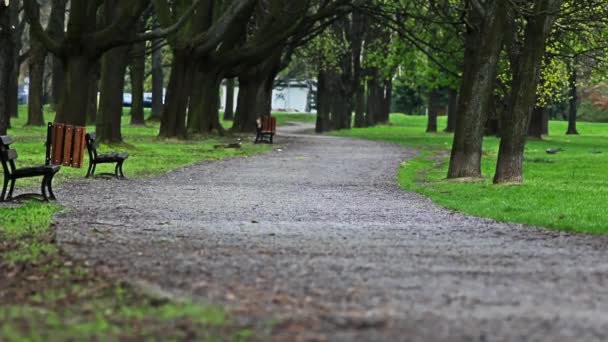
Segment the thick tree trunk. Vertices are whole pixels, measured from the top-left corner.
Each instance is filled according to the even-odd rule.
[[[152,99],[151,120],[160,120],[162,115],[163,109],[164,95],[163,87],[164,89],[164,73],[162,61],[162,50],[157,46],[161,43],[157,41],[153,44],[158,48],[155,48],[152,54]]]
[[[363,84],[358,84],[355,93],[355,110],[354,127],[358,128],[365,127],[365,88]]]
[[[138,43],[134,45],[133,44],[132,53],[133,58],[131,62],[130,70],[132,93],[131,120],[130,125],[145,125],[144,106],[143,100],[144,94],[145,69],[146,55],[146,48],[145,43]]]
[[[190,94],[192,81],[190,59],[188,55],[181,51],[174,51],[174,56],[169,82],[167,89],[166,102],[163,109],[159,136],[166,138],[186,138],[186,127],[185,122],[189,96],[185,94]]]
[[[22,34],[24,25],[20,25],[20,6],[14,6],[20,2],[14,2],[9,7],[9,11],[11,27],[11,37],[12,35],[11,44],[2,47],[9,49],[13,60],[10,65],[7,98],[7,110],[11,118],[17,118],[19,114],[18,93],[20,69],[20,52],[22,45]],[[10,127],[10,118],[9,119],[9,129]]]
[[[30,77],[28,103],[28,114],[27,125],[36,126],[43,126],[45,122],[43,115],[44,80],[46,52],[45,48],[30,31],[30,54],[28,59],[29,79]]]
[[[543,56],[545,52],[546,40],[555,19],[554,12],[561,4],[563,0],[535,0],[535,13],[527,22],[524,35],[524,45],[513,75],[511,90],[510,112],[502,117],[503,129],[499,150],[494,183],[521,183],[523,179],[523,169],[524,149],[532,111],[536,101],[536,92],[540,77],[540,72]]]
[[[55,120],[55,122],[80,126],[85,126],[87,118],[86,116],[89,97],[89,87],[85,86],[89,83],[92,74],[95,70],[95,65],[96,61],[86,56],[77,55],[67,57],[65,68],[65,81],[60,102]]]
[[[382,118],[381,123],[386,124],[388,124],[390,120],[391,109],[392,105],[392,98],[393,86],[392,81],[393,80],[389,79],[385,81],[385,89],[383,105],[383,114]]]
[[[5,5],[4,2],[0,2],[0,45],[4,48],[0,48],[0,135],[6,135],[10,118],[7,108],[8,91],[8,87],[10,72],[12,68],[11,65],[13,62],[11,51],[5,47],[12,44],[12,37],[9,29],[11,25],[10,21],[9,10]]]
[[[237,105],[232,130],[238,132],[254,132],[256,128],[256,119],[263,113],[258,113],[257,111],[259,107],[257,97],[259,94],[264,82],[263,80],[253,78],[239,77],[239,92],[237,98]]]
[[[87,124],[96,124],[97,120],[98,106],[99,82],[99,76],[98,67],[96,66],[93,73],[89,76],[87,87],[88,87],[86,116]]]
[[[327,88],[326,71],[319,71],[318,78],[316,99],[317,113],[317,118],[315,130],[318,133],[323,133],[329,130],[330,113],[329,104],[329,89]]]
[[[577,126],[577,115],[578,99],[577,80],[577,76],[576,65],[574,62],[571,67],[569,83],[570,91],[569,107],[568,116],[568,128],[566,134],[571,135],[578,135]]]
[[[121,127],[121,122],[123,111],[123,96],[125,77],[129,54],[129,47],[119,47],[106,52],[102,58],[101,65],[100,98],[99,109],[96,126],[97,140],[107,143],[117,143],[122,142]]]
[[[62,41],[65,37],[65,25],[67,0],[53,0],[50,18],[47,29],[50,37],[51,37],[57,41]],[[56,56],[52,55],[52,79],[51,84],[52,88],[51,91],[52,95],[51,100],[53,108],[56,108],[59,102],[64,81],[64,67],[60,58]]]
[[[535,106],[532,112],[531,117],[530,123],[528,131],[528,137],[535,139],[541,140],[544,133],[544,119],[546,116],[546,107],[541,107]]]
[[[377,79],[374,77],[367,80],[367,108],[365,122],[365,126],[368,127],[375,126],[381,117],[383,98],[383,89],[379,84]]]
[[[207,70],[197,67],[197,71],[194,79],[188,112],[188,123],[187,128],[189,133],[200,134],[206,134],[217,130],[222,134],[222,128],[219,121],[219,100],[221,79],[218,71]]]
[[[448,111],[447,112],[447,126],[444,131],[449,133],[453,133],[456,125],[457,112],[458,98],[458,94],[457,90],[453,89],[449,89]]]
[[[507,2],[493,0],[485,2],[486,14],[483,18],[471,9],[468,18],[476,27],[468,27],[465,39],[465,53],[463,79],[458,102],[458,108],[455,131],[448,173],[448,178],[475,177],[481,177],[481,167],[482,145],[487,113],[494,88],[494,82],[507,19]]]
[[[507,105],[505,103],[500,97],[495,95],[492,98],[491,104],[488,109],[487,119],[485,127],[485,131],[484,135],[489,136],[500,137],[501,131],[501,122],[500,118],[504,115],[507,109]]]
[[[429,92],[428,99],[428,116],[426,132],[429,133],[437,133],[437,120],[439,105],[438,103],[440,95],[438,90],[434,89]]]
[[[226,80],[226,97],[224,115],[224,120],[229,121],[233,120],[234,118],[234,102],[235,84],[235,80],[234,78],[230,78]]]

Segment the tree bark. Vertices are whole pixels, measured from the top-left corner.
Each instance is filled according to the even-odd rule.
[[[485,16],[483,16],[474,9],[468,9],[468,25],[465,37],[465,53],[463,77],[458,104],[458,108],[455,131],[448,173],[448,178],[475,177],[481,177],[481,167],[482,145],[487,113],[493,93],[499,57],[507,21],[507,9],[508,5],[507,1],[490,0],[485,2]]]
[[[164,94],[163,87],[164,89],[164,73],[162,59],[162,50],[159,46],[160,42],[155,40],[154,44],[155,48],[152,54],[152,97],[151,120],[160,120],[162,115],[163,110]]]
[[[224,115],[224,120],[228,121],[232,121],[234,118],[234,100],[235,86],[235,82],[234,78],[230,78],[226,80],[226,97]]]
[[[373,77],[367,80],[367,107],[365,119],[365,127],[371,127],[376,125],[378,117],[379,117],[382,105],[382,90],[380,86],[376,77]]]
[[[329,103],[329,90],[327,87],[327,82],[326,78],[327,72],[321,69],[318,74],[317,81],[317,95],[316,93],[317,119],[315,129],[316,133],[323,133],[329,130],[329,119],[330,114]]]
[[[144,42],[132,45],[132,59],[130,68],[131,84],[132,91],[131,120],[130,125],[145,125],[144,104],[144,88],[145,74],[146,52],[146,47]],[[141,24],[140,28],[143,30],[146,26]]]
[[[123,96],[125,77],[129,54],[129,47],[119,47],[106,52],[102,58],[101,67],[100,96],[99,110],[97,118],[96,127],[97,139],[102,142],[107,143],[117,143],[122,142],[121,125],[121,120],[123,112]]]
[[[437,89],[434,89],[429,92],[428,97],[428,116],[426,132],[429,133],[437,133],[437,127],[438,105],[439,97],[440,95]]]
[[[577,124],[578,93],[577,84],[577,76],[576,63],[572,63],[570,73],[569,85],[570,89],[569,93],[570,93],[568,117],[568,128],[566,134],[569,135],[578,135]]]
[[[532,112],[536,99],[537,86],[540,80],[540,71],[545,50],[547,37],[555,20],[555,10],[559,8],[563,0],[535,0],[534,13],[527,22],[524,34],[524,45],[517,64],[514,70],[511,91],[510,111],[502,117],[502,131],[494,183],[521,183],[523,179],[523,164],[524,150]]]
[[[94,72],[89,76],[87,86],[88,90],[87,95],[87,111],[86,109],[87,124],[96,124],[97,120],[98,109],[99,79],[99,66],[94,66]]]
[[[256,128],[256,119],[263,114],[257,112],[259,107],[257,98],[263,85],[264,81],[260,79],[255,78],[239,77],[239,92],[237,98],[237,106],[232,129],[238,132],[254,132]]]
[[[11,44],[5,47],[11,51],[11,55],[13,59],[12,63],[10,64],[7,99],[7,110],[11,118],[17,118],[19,114],[18,93],[20,69],[20,52],[22,45],[22,36],[24,25],[20,23],[20,18],[19,20],[20,13],[19,2],[14,2],[9,7],[9,12],[11,27]],[[10,127],[10,118],[9,119],[9,129]]]
[[[65,27],[67,0],[53,0],[52,5],[50,19],[47,28],[50,37],[58,41],[65,39]],[[52,95],[51,100],[53,108],[56,108],[59,102],[64,81],[64,68],[63,63],[59,57],[52,55],[52,82],[51,80],[52,87],[51,91]]]
[[[393,86],[391,78],[384,81],[385,85],[384,97],[383,110],[383,115],[380,123],[387,124],[390,122],[390,117],[392,106],[392,100]]]
[[[541,107],[535,106],[532,112],[531,117],[528,133],[528,137],[535,139],[542,140],[542,136],[544,133],[544,119],[546,116],[546,107]]]
[[[166,138],[176,138],[185,139],[187,134],[185,121],[186,117],[186,112],[188,105],[188,96],[184,95],[190,93],[192,80],[191,75],[191,68],[189,55],[183,51],[175,50],[174,55],[169,82],[167,89],[166,102],[163,109],[159,136]]]
[[[199,66],[194,76],[194,81],[192,85],[188,114],[188,121],[187,128],[189,133],[200,134],[207,134],[216,130],[222,134],[222,128],[219,121],[219,100],[221,79],[219,70],[210,70],[203,67]]]
[[[355,111],[354,126],[357,128],[361,128],[366,126],[365,115],[365,86],[362,84],[358,84],[355,93]]]
[[[457,112],[458,98],[458,94],[457,90],[453,89],[449,89],[448,111],[447,112],[447,126],[444,131],[449,133],[453,133],[455,129],[456,124]]]
[[[42,126],[45,124],[43,114],[43,102],[44,92],[43,88],[45,68],[45,62],[47,54],[45,47],[43,45],[31,31],[30,34],[30,51],[28,61],[29,77],[30,79],[28,101],[28,114],[27,125],[36,126]]]
[[[7,106],[9,82],[9,78],[12,67],[13,59],[10,49],[3,48],[12,44],[12,37],[10,29],[11,23],[10,21],[9,8],[5,6],[4,2],[0,2],[0,46],[4,47],[0,49],[0,135],[6,135],[7,133],[10,117]]]

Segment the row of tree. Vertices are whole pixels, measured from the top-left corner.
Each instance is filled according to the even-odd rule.
[[[14,0],[0,3],[0,134],[7,129],[10,114],[17,113],[16,90],[20,64],[27,59],[30,84],[29,124],[42,125],[42,87],[45,67],[52,70],[52,102],[57,113],[56,121],[78,125],[94,122],[99,136],[105,142],[121,142],[122,98],[128,69],[133,97],[132,124],[144,123],[142,99],[147,68],[152,70],[153,116],[161,120],[160,136],[184,138],[190,134],[223,133],[219,117],[221,83],[227,81],[225,119],[234,119],[233,131],[252,132],[257,116],[270,113],[274,79],[294,75],[316,79],[317,132],[388,123],[395,81],[399,85],[427,93],[428,133],[438,132],[437,117],[444,102],[448,103],[448,131],[455,132],[448,178],[480,177],[483,136],[496,133],[501,139],[495,182],[522,182],[523,149],[529,136],[539,137],[547,133],[548,107],[560,101],[570,101],[570,133],[576,133],[577,86],[580,75],[603,74],[603,55],[606,49],[606,0],[443,0],[433,1],[411,0],[193,0],[82,0],[74,3],[66,0]],[[171,68],[163,107],[163,68]],[[239,86],[236,111],[232,108],[235,79]]]

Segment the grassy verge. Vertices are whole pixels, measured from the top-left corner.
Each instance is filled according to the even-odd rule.
[[[243,340],[250,335],[250,331],[232,325],[229,318],[221,308],[191,303],[178,303],[141,294],[128,285],[101,275],[98,270],[84,263],[71,260],[58,249],[54,241],[54,232],[50,224],[53,215],[60,209],[59,205],[31,202],[23,204],[0,204],[0,341],[92,340]],[[130,153],[131,157],[124,166],[127,177],[150,177],[200,161],[249,155],[268,150],[269,146],[256,146],[245,142],[242,149],[215,149],[214,145],[233,141],[236,137],[218,138],[209,137],[189,141],[157,140],[158,124],[151,124],[145,127],[130,127],[126,116],[123,127],[125,143],[118,146],[101,146],[100,150],[118,150]],[[45,128],[24,127],[25,113],[21,113],[21,118],[13,121],[13,128],[8,133],[16,139],[14,146],[19,152],[18,166],[41,164],[44,159]],[[56,188],[69,179],[83,177],[85,169],[63,168],[57,178]],[[17,183],[19,189],[36,184],[38,180]]]
[[[565,136],[566,124],[562,122],[551,122],[550,129],[551,135],[540,141],[529,141],[525,154],[525,184],[517,186],[496,186],[491,183],[498,151],[498,138],[486,138],[484,142],[483,173],[488,179],[474,183],[462,183],[446,181],[448,154],[453,136],[444,133],[424,134],[426,118],[400,115],[391,115],[391,125],[337,132],[336,135],[387,141],[418,149],[421,153],[418,157],[404,164],[399,173],[399,181],[403,188],[421,193],[445,207],[473,215],[492,218],[500,221],[521,223],[581,233],[608,233],[608,212],[604,207],[608,200],[607,174],[608,164],[608,124],[579,123],[580,136]],[[549,155],[544,151],[548,148],[564,148],[563,152],[556,155]],[[440,127],[444,127],[445,122],[440,120]]]
[[[316,123],[316,115],[308,113],[288,113],[278,112],[273,114],[277,119],[277,125],[285,125],[291,122],[312,123]]]

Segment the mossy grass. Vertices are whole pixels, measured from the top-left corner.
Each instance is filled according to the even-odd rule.
[[[332,133],[336,135],[392,142],[417,149],[420,153],[417,157],[403,164],[399,172],[398,179],[403,188],[423,194],[442,206],[476,216],[492,218],[501,221],[519,223],[581,233],[608,234],[608,212],[605,207],[608,200],[608,124],[598,123],[578,123],[579,136],[565,135],[567,123],[555,120],[550,123],[550,135],[540,140],[531,140],[526,146],[524,168],[524,185],[493,185],[492,180],[495,169],[499,139],[490,136],[484,140],[484,151],[482,166],[484,178],[465,182],[446,181],[449,152],[453,135],[441,132],[432,134],[425,133],[426,117],[395,114],[391,117],[391,124],[370,128],[347,130]],[[548,148],[564,150],[552,156],[545,152]],[[445,127],[445,118],[440,118],[439,127]]]
[[[245,340],[252,334],[248,329],[233,326],[228,315],[220,308],[201,303],[179,302],[164,300],[145,294],[117,280],[109,278],[85,263],[72,260],[61,252],[55,243],[52,216],[61,209],[60,204],[33,202],[0,204],[0,341],[93,340]],[[128,116],[123,116],[124,143],[114,146],[101,146],[99,150],[117,150],[129,152],[131,157],[124,166],[128,177],[151,177],[201,161],[251,155],[271,149],[266,145],[253,145],[249,136],[199,137],[186,141],[157,139],[158,123],[149,123],[145,126],[130,127]],[[15,147],[19,154],[19,166],[38,165],[44,162],[45,127],[25,127],[25,108],[21,108],[20,118],[13,121],[9,134],[15,138]],[[85,169],[63,168],[56,179],[56,189],[71,179],[84,177]],[[242,149],[216,149],[215,145],[233,141],[243,137]],[[18,182],[18,190],[37,184],[37,179]],[[46,119],[52,121],[52,113],[46,113]]]

